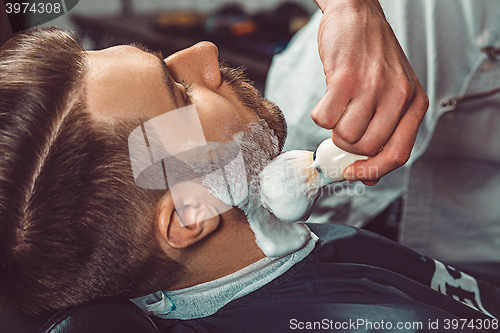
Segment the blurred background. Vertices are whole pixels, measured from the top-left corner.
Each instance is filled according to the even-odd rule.
[[[5,3],[17,4],[9,15],[9,20],[14,31],[19,31],[36,26],[54,26],[75,31],[79,34],[86,49],[100,49],[120,44],[141,43],[153,50],[159,50],[165,56],[204,40],[213,41],[219,48],[220,59],[225,59],[231,66],[245,66],[249,76],[259,90],[263,91],[266,76],[273,55],[283,51],[291,38],[308,20],[313,11],[317,8],[313,0],[181,0],[90,0],[14,1],[6,0]],[[41,6],[34,10],[29,10],[41,3],[45,3],[44,13],[40,11]],[[21,4],[29,3],[28,8]],[[60,9],[57,14],[55,5]]]

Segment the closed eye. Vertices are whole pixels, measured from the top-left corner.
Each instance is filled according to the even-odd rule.
[[[184,80],[179,83],[183,86],[183,98],[186,105],[192,104],[191,98],[192,90],[192,84],[190,84],[186,83]]]

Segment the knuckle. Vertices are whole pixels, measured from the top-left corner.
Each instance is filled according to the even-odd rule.
[[[409,100],[413,98],[414,94],[414,89],[412,85],[406,80],[404,80],[404,81],[400,83],[400,85],[398,89],[400,91],[398,92],[400,103],[404,104]]]
[[[312,112],[311,117],[314,122],[314,123],[323,128],[327,129],[331,129],[335,126],[335,122],[333,121],[332,117],[325,116],[325,115],[318,112]]]
[[[419,125],[422,121],[428,109],[429,105],[429,100],[426,94],[424,92],[422,95],[416,98],[411,107],[405,114],[405,117],[411,117],[408,119],[412,119],[412,122]]]
[[[429,106],[429,99],[426,93],[425,92],[421,92],[423,93],[419,95],[416,102],[418,109],[419,109],[424,113],[426,112]]]
[[[337,136],[344,141],[349,144],[353,144],[360,140],[360,135],[353,130],[345,129],[343,126],[339,125],[340,126],[335,127],[334,131]]]

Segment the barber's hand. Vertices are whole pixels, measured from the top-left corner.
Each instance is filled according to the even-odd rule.
[[[323,12],[318,32],[319,53],[324,66],[328,91],[312,112],[312,118],[319,126],[332,130],[332,139],[337,146],[349,152],[372,157],[365,161],[358,161],[344,171],[344,177],[348,180],[360,180],[367,185],[375,185],[381,177],[403,165],[408,160],[417,135],[418,129],[428,107],[428,99],[391,29],[377,0],[316,0]]]

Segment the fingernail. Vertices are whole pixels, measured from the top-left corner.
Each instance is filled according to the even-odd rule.
[[[354,172],[354,167],[350,166],[348,168],[344,170],[343,176],[346,180],[350,181],[354,181],[358,180],[355,175]]]

